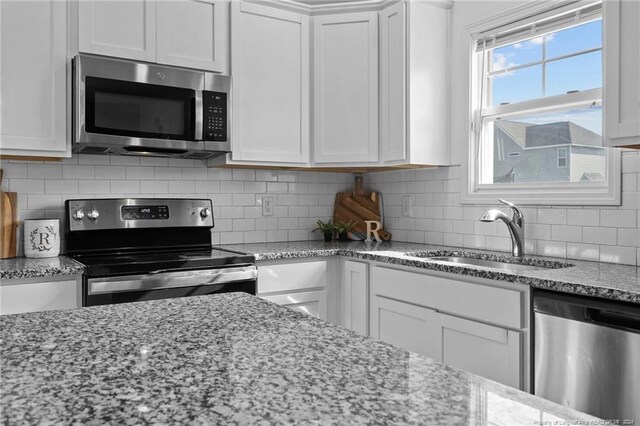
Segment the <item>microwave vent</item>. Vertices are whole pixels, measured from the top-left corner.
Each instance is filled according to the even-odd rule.
[[[110,149],[109,147],[95,146],[83,146],[78,149],[78,153],[79,152],[86,154],[105,154],[109,153]]]
[[[199,151],[193,151],[181,156],[181,158],[190,159],[205,159],[213,157],[217,155],[217,153],[215,152]]]

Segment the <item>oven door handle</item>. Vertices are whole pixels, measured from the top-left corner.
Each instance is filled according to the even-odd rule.
[[[236,282],[257,280],[257,268],[252,265],[250,266],[200,270],[154,272],[149,274],[141,275],[118,277],[92,278],[88,280],[88,295],[151,290],[225,284]]]

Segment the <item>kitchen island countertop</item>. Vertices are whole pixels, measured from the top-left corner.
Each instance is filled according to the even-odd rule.
[[[547,262],[554,264],[563,263],[566,267],[551,269],[541,269],[513,272],[501,271],[486,267],[456,264],[424,259],[417,256],[462,256],[466,255],[496,260],[509,260],[514,258],[508,253],[414,243],[398,242],[367,243],[360,241],[345,242],[300,241],[227,245],[220,246],[224,248],[255,254],[257,260],[262,261],[339,255],[349,257],[448,273],[522,284],[537,288],[640,304],[640,267],[620,264],[526,255],[527,259],[543,264]]]
[[[138,424],[147,422],[169,424],[453,424],[531,425],[562,419],[583,424],[598,424],[595,418],[383,343],[365,338],[353,332],[242,293],[234,293],[5,316],[0,317],[1,332],[2,424]]]

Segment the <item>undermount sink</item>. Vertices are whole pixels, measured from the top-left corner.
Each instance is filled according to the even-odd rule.
[[[514,258],[513,261],[504,261],[465,256],[457,256],[453,255],[447,256],[436,256],[426,253],[408,253],[409,256],[422,258],[429,260],[457,264],[461,266],[477,266],[511,272],[521,272],[537,270],[554,269],[562,268],[572,266],[571,264],[549,260],[537,259],[527,259],[529,258],[520,259]]]

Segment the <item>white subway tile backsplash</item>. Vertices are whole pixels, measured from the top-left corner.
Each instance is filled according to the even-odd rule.
[[[45,194],[45,181],[40,179],[10,179],[9,184],[9,190],[12,192],[16,192],[20,194]]]
[[[632,247],[602,245],[600,245],[600,261],[607,262],[619,263],[628,264],[633,264],[636,260],[636,248]]]
[[[32,179],[62,179],[62,165],[58,164],[29,164],[25,165],[28,169],[28,177]],[[5,170],[5,172],[13,178],[13,175],[10,175],[10,170]],[[19,175],[14,177],[20,177]]]
[[[111,190],[112,194],[117,194],[121,193],[128,194],[140,194],[140,182],[132,180],[113,180],[111,183]]]
[[[140,165],[141,157],[133,156],[109,156],[110,162],[111,165],[122,166],[133,166]]]
[[[617,228],[585,227],[583,229],[583,242],[587,243],[602,244],[615,245],[617,242]]]
[[[207,170],[204,168],[181,168],[181,175],[183,180],[207,180]]]
[[[599,261],[600,255],[600,246],[593,244],[567,243],[567,258],[586,260],[595,261]]]
[[[394,239],[410,239],[409,235],[417,230],[425,231],[425,243],[439,244],[441,233],[443,243],[447,245],[510,251],[508,230],[501,222],[488,227],[478,222],[480,215],[489,208],[498,208],[510,215],[509,209],[502,205],[462,205],[459,198],[460,178],[460,166],[432,169],[371,173],[365,176],[365,185],[382,192],[385,200],[385,227],[393,233]],[[525,253],[636,264],[639,258],[640,224],[640,155],[636,152],[623,152],[622,203],[621,207],[609,206],[600,208],[596,206],[576,207],[527,206],[523,208],[525,219]],[[411,195],[413,203],[413,220],[404,220],[400,206],[400,195]],[[444,228],[447,232],[438,229],[439,221],[451,219],[451,230]],[[615,247],[603,251],[601,247]]]
[[[567,210],[559,208],[558,209],[548,208],[544,208],[542,209],[538,209],[537,223],[544,224],[567,224]]]
[[[233,169],[232,172],[232,179],[238,181],[254,181],[255,179],[255,172],[254,170],[246,169]]]
[[[552,239],[557,241],[574,242],[582,242],[582,227],[578,226],[558,225],[551,225],[551,231]]]
[[[47,179],[45,182],[45,192],[48,194],[78,194],[79,191],[78,186],[78,181],[69,179],[65,180],[61,180]]]
[[[95,179],[121,180],[125,179],[125,166],[95,166],[94,171]]]
[[[140,192],[159,194],[165,194],[169,192],[169,181],[156,180],[152,181],[140,181]]]
[[[634,228],[636,227],[636,210],[602,210],[600,217],[600,226],[611,227]]]
[[[180,180],[182,177],[182,172],[181,174],[182,169],[177,167],[154,167],[155,179],[174,180]]]
[[[570,225],[595,226],[600,226],[600,210],[596,209],[588,209],[574,208],[567,210],[567,224]]]
[[[155,177],[154,167],[131,166],[125,167],[125,175],[126,179],[134,180],[138,179],[139,180],[153,180]]]

